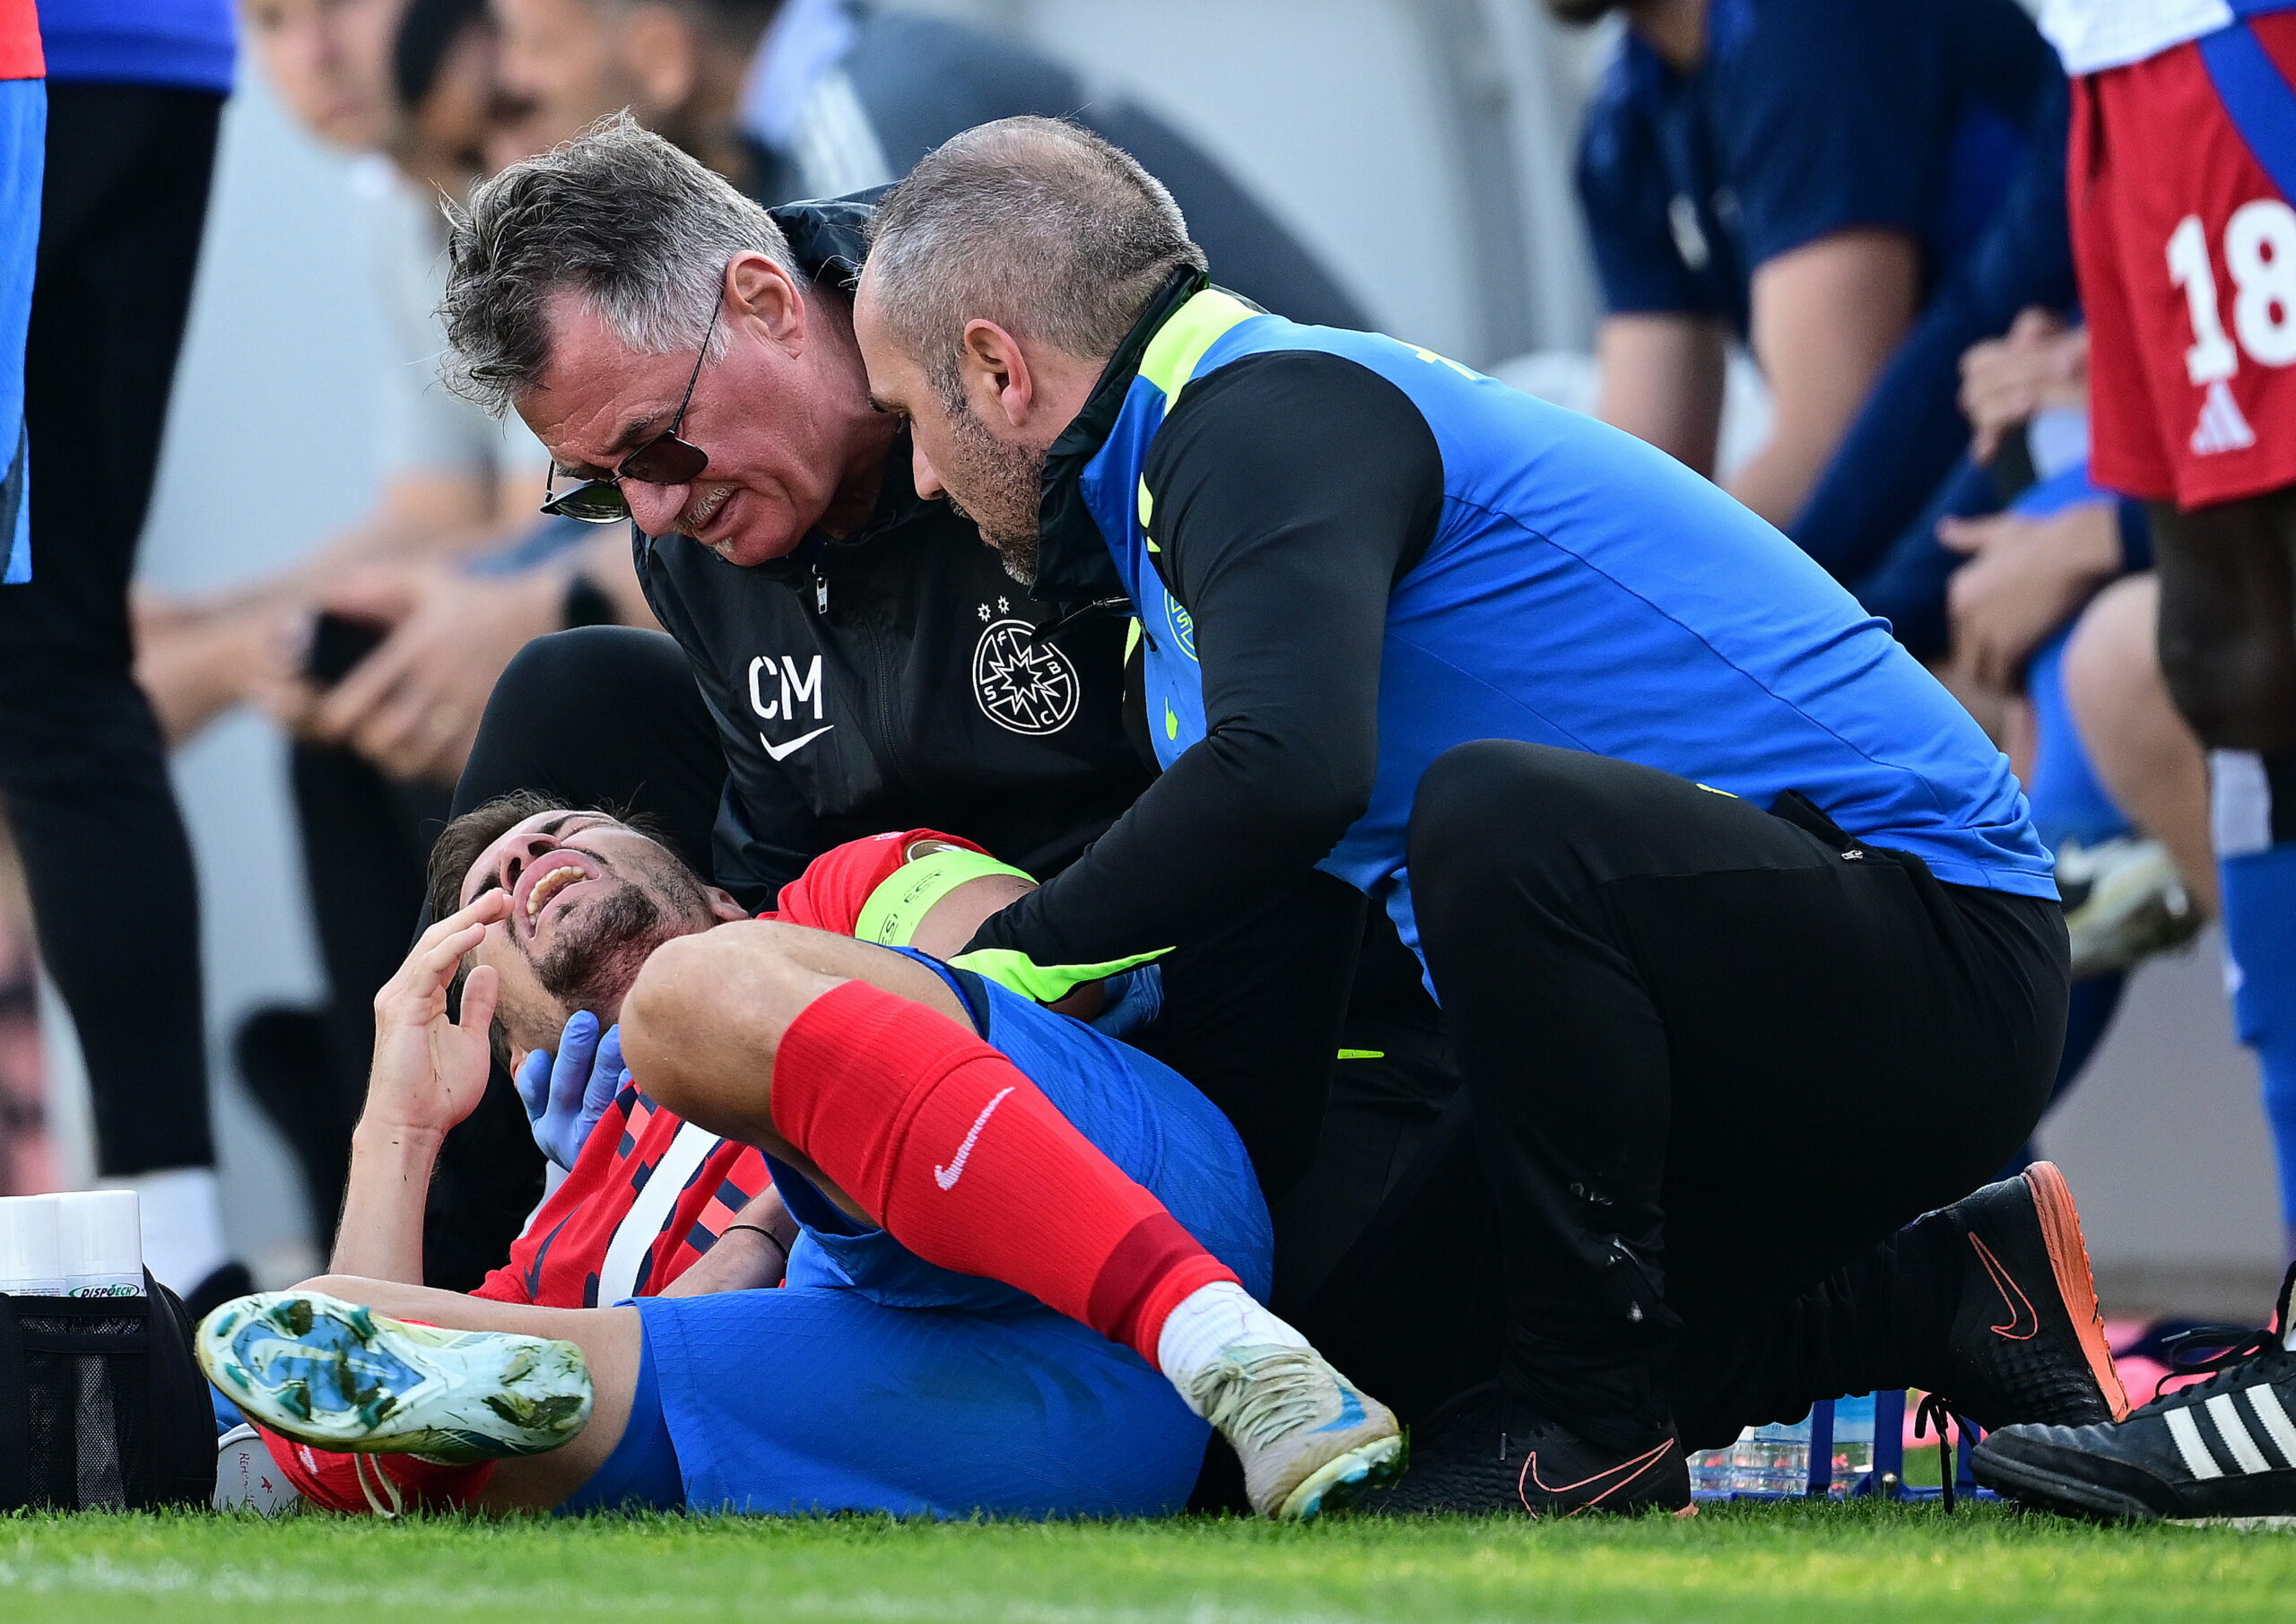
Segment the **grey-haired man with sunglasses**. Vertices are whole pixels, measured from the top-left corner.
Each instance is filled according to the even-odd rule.
[[[600,523],[631,522],[638,576],[674,641],[603,627],[540,640],[505,674],[463,783],[464,800],[566,771],[569,754],[596,753],[630,781],[592,786],[651,806],[668,833],[745,900],[761,904],[826,845],[887,827],[987,816],[1004,847],[1057,863],[1071,855],[1134,795],[1142,779],[1119,720],[1122,623],[1112,615],[1028,604],[959,515],[915,496],[899,426],[870,406],[850,328],[848,284],[867,209],[857,204],[802,204],[770,214],[659,138],[620,117],[488,182],[456,222],[445,306],[455,386],[494,410],[517,410],[553,456],[544,510]]]
[[[961,828],[1001,858],[1040,874],[1064,868],[1132,802],[1147,780],[1124,718],[1129,604],[1039,603],[1007,574],[961,510],[916,495],[906,433],[871,404],[849,316],[868,209],[859,203],[800,204],[768,213],[662,141],[616,117],[482,186],[455,223],[445,315],[455,386],[494,410],[517,410],[554,456],[548,510],[604,523],[633,519],[639,578],[670,638],[615,628],[587,628],[530,644],[498,685],[457,795],[458,812],[514,788],[645,810],[680,854],[751,908],[762,907],[822,849],[890,828]],[[1357,914],[1343,888],[1315,876],[1295,894],[1239,913],[1231,937],[1186,947],[1160,964],[1163,1016],[1135,1038],[1229,1110],[1273,1194],[1297,1179],[1314,1147],[1277,1126],[1316,1118],[1341,1033],[1312,1012],[1347,980],[1358,940]]]

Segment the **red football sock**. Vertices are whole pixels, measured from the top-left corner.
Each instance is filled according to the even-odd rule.
[[[491,1478],[495,1461],[460,1464],[443,1464],[401,1454],[352,1454],[317,1449],[257,1425],[279,1469],[309,1503],[324,1509],[354,1515],[397,1515],[401,1511],[460,1509],[470,1506]]]
[[[778,1130],[901,1244],[931,1264],[1010,1284],[1157,1363],[1157,1339],[1171,1309],[1201,1286],[1238,1278],[1193,1238],[1155,1196],[1117,1168],[1000,1052],[938,1012],[861,981],[848,981],[812,1003],[787,1029],[773,1064],[772,1114]]]

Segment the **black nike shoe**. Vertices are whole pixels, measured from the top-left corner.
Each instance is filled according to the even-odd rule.
[[[2025,1421],[2074,1426],[2118,1420],[2130,1409],[2105,1336],[2080,1223],[2069,1188],[2058,1168],[2046,1161],[2031,1164],[2020,1177],[1993,1184],[1922,1221],[1945,1221],[1958,1233],[1961,1283],[1941,1368],[1927,1385],[1958,1413],[1988,1429]]]
[[[2190,1372],[2213,1371],[2207,1379],[2156,1399],[2118,1421],[2079,1426],[2018,1425],[1993,1432],[1974,1451],[1976,1481],[2005,1496],[2039,1508],[2096,1518],[2296,1528],[2296,1353],[2286,1346],[2295,1268],[2281,1288],[2276,1327],[2269,1332],[2205,1326],[2178,1339],[2190,1345],[2230,1345],[2215,1357],[2180,1367]]]
[[[1526,1513],[1536,1518],[1588,1513],[1639,1513],[1656,1507],[1682,1515],[1692,1507],[1686,1457],[1671,1432],[1633,1450],[1602,1449],[1510,1402],[1496,1382],[1470,1390],[1447,1403],[1413,1430],[1412,1470],[1395,1488],[1361,1497],[1358,1510],[1379,1515]]]

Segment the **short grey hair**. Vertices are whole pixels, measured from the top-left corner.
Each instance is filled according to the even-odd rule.
[[[885,319],[952,410],[959,401],[957,348],[965,322],[983,318],[1084,359],[1103,360],[1116,351],[1144,307],[1179,267],[1205,270],[1206,263],[1170,193],[1127,153],[1075,123],[1039,117],[1017,117],[968,129],[929,153],[881,202],[872,228],[867,272]]]
[[[640,354],[664,354],[700,346],[716,308],[726,264],[742,251],[761,252],[804,283],[786,237],[762,207],[624,112],[600,118],[570,141],[512,165],[475,189],[465,208],[449,204],[448,276],[439,311],[448,346],[445,379],[454,392],[499,415],[541,379],[549,364],[548,304],[570,290],[626,344]],[[726,342],[721,329],[710,345],[715,352]]]

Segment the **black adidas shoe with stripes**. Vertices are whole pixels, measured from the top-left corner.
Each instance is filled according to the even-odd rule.
[[[1974,1452],[1976,1481],[2001,1494],[2037,1508],[2095,1518],[2296,1529],[2296,1354],[2289,1346],[2292,1287],[2296,1287],[2295,1267],[2282,1286],[2275,1327],[2268,1332],[2209,1326],[2176,1339],[2189,1345],[2222,1347],[2214,1357],[2179,1366],[2185,1372],[2212,1372],[2206,1379],[2157,1398],[2118,1421],[2082,1426],[2015,1425],[1990,1433]]]

